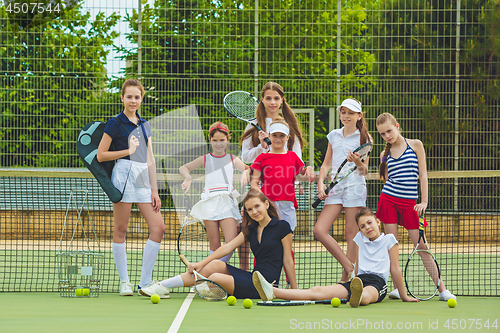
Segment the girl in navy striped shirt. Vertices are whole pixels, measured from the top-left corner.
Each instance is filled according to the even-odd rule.
[[[385,182],[379,201],[376,216],[384,225],[384,229],[387,234],[393,234],[397,240],[398,232],[398,225],[405,227],[415,247],[419,239],[419,215],[424,214],[428,204],[428,183],[425,151],[422,142],[417,139],[407,139],[402,136],[399,130],[400,126],[394,116],[388,113],[380,114],[376,121],[377,130],[386,142],[385,150],[380,154],[381,162],[379,168],[380,179]],[[445,301],[456,297],[447,290],[441,277],[441,282],[439,286],[439,299]],[[431,257],[421,257],[425,266],[436,265]],[[398,287],[394,282],[395,289],[389,294],[389,298],[400,298]],[[418,194],[418,184],[420,180],[421,202],[417,204]],[[420,245],[424,250],[423,241]]]

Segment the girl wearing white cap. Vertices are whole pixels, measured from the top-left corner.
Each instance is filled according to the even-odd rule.
[[[344,268],[341,280],[346,282],[353,269],[353,263],[356,258],[354,238],[358,230],[355,219],[356,212],[362,207],[366,207],[366,184],[364,176],[368,173],[368,158],[362,163],[358,154],[351,152],[361,145],[373,141],[368,131],[362,112],[361,103],[355,99],[350,98],[343,101],[341,105],[337,108],[343,127],[332,131],[327,135],[328,146],[318,179],[318,198],[325,200],[324,207],[313,230],[314,235],[339,262]],[[329,170],[337,170],[339,166],[346,159],[356,164],[357,170],[342,182],[338,184],[326,195],[325,191],[326,187],[324,182]],[[345,237],[347,241],[347,257],[343,255],[343,251],[337,242],[329,235],[329,230],[336,219],[341,215],[343,210],[345,214]],[[331,174],[333,179],[336,174]]]

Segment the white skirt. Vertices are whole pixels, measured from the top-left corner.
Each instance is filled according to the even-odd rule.
[[[124,159],[119,159],[113,169],[111,180],[113,185],[123,194],[122,200],[119,202],[130,203],[151,203],[152,201],[151,196],[152,192],[149,177],[149,172],[147,163],[143,163]]]
[[[230,196],[228,192],[215,192],[211,193],[202,193],[201,196],[202,199],[193,206],[190,215],[199,220],[209,220],[216,221],[227,218],[234,218],[237,223],[241,223],[241,216],[236,199]]]

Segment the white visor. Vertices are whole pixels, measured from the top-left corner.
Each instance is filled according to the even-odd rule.
[[[340,111],[342,107],[345,107],[351,110],[352,111],[360,113],[362,112],[361,103],[353,99],[347,99],[343,101],[341,105],[337,107],[337,111]]]
[[[269,128],[269,134],[272,134],[277,132],[282,133],[286,134],[284,135],[289,135],[289,128],[285,125],[281,123],[273,123]]]

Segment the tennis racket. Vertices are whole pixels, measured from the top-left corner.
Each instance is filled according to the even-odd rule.
[[[423,216],[419,216],[419,240],[413,251],[407,261],[404,274],[406,287],[409,293],[414,297],[420,300],[428,300],[436,295],[441,281],[440,276],[440,272],[438,264],[434,255],[430,250],[425,237],[424,228],[425,223]],[[418,248],[422,240],[426,248]]]
[[[257,305],[264,306],[299,306],[303,305],[322,304],[331,304],[331,300],[315,300],[317,301],[311,300],[274,300],[272,301],[259,301],[258,300]],[[342,304],[346,304],[348,300],[344,299],[340,300]]]
[[[246,122],[254,126],[258,131],[262,131],[261,126],[257,123],[252,122],[252,120],[255,120],[255,112],[259,102],[256,97],[249,93],[244,91],[234,91],[229,93],[224,97],[223,104],[228,113],[234,117],[238,119]],[[269,138],[265,138],[265,141],[268,146],[271,146],[271,142]]]
[[[211,280],[206,278],[200,274],[195,270],[193,270],[194,276],[195,278],[194,289],[197,295],[204,299],[208,301],[220,301],[226,299],[228,295],[224,288],[217,283]],[[189,262],[184,255],[180,254],[179,256],[183,263],[187,266],[189,265]]]
[[[207,233],[203,222],[193,218],[190,214],[191,205],[190,202],[190,196],[186,194],[184,197],[185,211],[185,217],[177,238],[177,246],[179,255],[183,255],[188,258],[193,262],[197,262],[200,261],[209,255],[209,243]]]
[[[339,167],[336,173],[335,177],[328,187],[326,188],[325,192],[326,196],[331,190],[334,186],[347,177],[358,168],[354,163],[349,163],[346,158]],[[369,156],[371,152],[372,147],[372,143],[366,143],[354,150],[353,153],[358,153],[362,162],[364,162]],[[313,208],[316,208],[320,204],[322,200],[318,198],[312,205]]]

